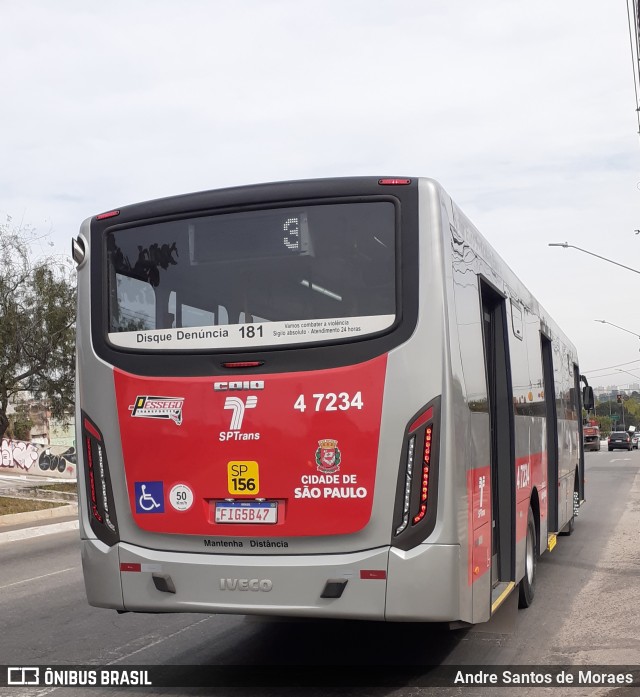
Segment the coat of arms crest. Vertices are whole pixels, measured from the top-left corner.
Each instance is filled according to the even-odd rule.
[[[318,471],[325,473],[332,473],[336,472],[340,469],[341,453],[337,445],[338,441],[331,439],[323,439],[318,442],[319,446],[315,454],[315,459]]]

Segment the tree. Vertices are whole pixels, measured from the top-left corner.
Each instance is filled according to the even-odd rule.
[[[75,344],[75,273],[72,262],[68,257],[37,254],[47,236],[37,236],[34,230],[20,226],[16,228],[9,217],[5,223],[0,224],[0,439],[8,427],[7,409],[10,399],[20,392],[30,392],[37,398],[46,400],[53,417],[65,420],[74,402]]]
[[[599,416],[595,419],[598,423],[600,429],[601,437],[607,436],[611,431],[613,427],[613,423],[612,419],[608,416]]]
[[[601,431],[606,432],[607,428],[604,424],[602,418],[605,414],[609,417],[619,417],[616,419],[608,419],[612,428],[622,427],[623,425],[628,428],[631,424],[640,429],[640,403],[632,397],[624,399],[622,406],[616,402],[618,401],[600,402],[597,407],[597,414],[596,418],[599,420]]]
[[[16,411],[9,423],[8,429],[6,432],[12,439],[24,441],[28,441],[34,424],[29,415],[29,406],[23,403],[16,406]]]

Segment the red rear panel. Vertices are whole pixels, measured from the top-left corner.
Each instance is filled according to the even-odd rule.
[[[278,374],[177,378],[138,377],[116,369],[114,374],[125,469],[131,512],[138,527],[151,532],[198,535],[283,537],[348,534],[361,530],[370,520],[375,482],[386,359],[385,355],[361,364],[330,370]]]

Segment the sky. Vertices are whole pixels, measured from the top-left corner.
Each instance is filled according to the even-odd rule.
[[[244,0],[235,3],[216,0],[55,0],[0,0],[0,217],[50,235],[54,251],[67,253],[82,221],[96,213],[143,200],[228,186],[303,178],[362,175],[426,176],[438,180],[577,346],[581,370],[594,386],[640,384],[640,315],[640,276],[575,249],[551,248],[547,243],[563,241],[640,270],[640,150],[626,0],[395,0]]]

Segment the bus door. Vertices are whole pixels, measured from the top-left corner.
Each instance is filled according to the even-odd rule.
[[[554,532],[558,530],[558,431],[553,364],[552,341],[541,333],[541,345],[544,386],[544,395],[546,410],[546,441],[547,463],[547,526],[548,532]]]
[[[514,415],[509,355],[505,299],[485,283],[481,283],[483,322],[484,351],[488,393],[491,437],[491,464],[492,560],[492,586],[494,590],[498,584],[513,580],[515,574],[514,565],[515,520],[514,471]]]

